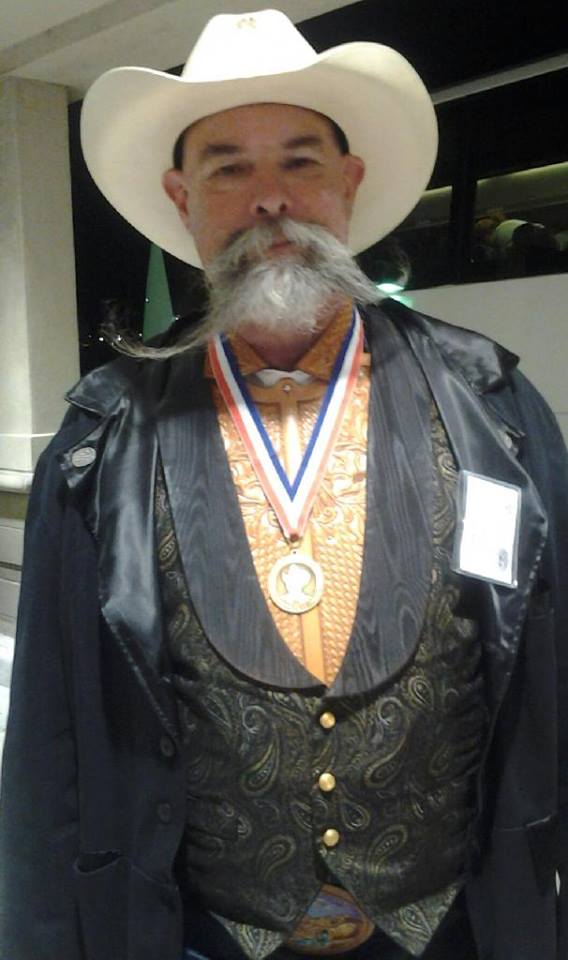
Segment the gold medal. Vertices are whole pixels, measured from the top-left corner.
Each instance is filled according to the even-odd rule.
[[[356,382],[363,352],[363,326],[357,311],[353,308],[351,325],[345,336],[305,453],[301,455],[297,430],[284,430],[284,445],[291,477],[280,461],[237,364],[228,342],[218,335],[209,342],[209,355],[216,382],[265,494],[273,509],[286,541],[298,544],[306,532],[314,501],[324,474]],[[268,593],[273,603],[283,611],[295,614],[306,614],[321,602],[324,585],[323,573],[319,564],[296,549],[273,565],[268,577]]]
[[[278,607],[286,612],[300,614],[308,612],[320,602],[323,593],[324,579],[322,570],[318,563],[311,558],[298,552],[294,552],[276,562],[269,573],[268,588],[271,599]]]

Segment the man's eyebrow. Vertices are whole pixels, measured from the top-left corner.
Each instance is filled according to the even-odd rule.
[[[241,148],[235,144],[225,143],[209,143],[199,152],[198,159],[201,162],[213,157],[224,156],[232,156],[243,152]]]
[[[201,163],[211,158],[227,156],[233,156],[244,152],[243,148],[235,144],[218,142],[206,144],[199,152],[197,160]],[[323,142],[322,138],[318,135],[313,134],[311,135],[301,135],[290,139],[284,142],[282,146],[288,150],[306,147],[313,147],[322,146]]]
[[[293,149],[302,147],[319,146],[323,146],[323,139],[318,135],[311,134],[313,135],[304,135],[293,138],[285,142],[283,145],[285,149]]]

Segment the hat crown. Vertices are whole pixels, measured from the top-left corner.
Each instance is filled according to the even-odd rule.
[[[171,167],[171,150],[181,131],[207,117],[251,103],[283,103],[315,111],[333,119],[345,132],[354,154],[366,161],[366,174],[358,189],[350,220],[349,244],[356,253],[366,248],[399,224],[416,203],[430,175],[436,155],[437,129],[433,105],[421,81],[407,60],[386,46],[368,42],[346,43],[317,54],[287,16],[276,10],[217,16],[209,22],[197,40],[181,77],[142,67],[126,67],[109,70],[90,87],[82,108],[81,133],[84,155],[93,178],[112,205],[143,234],[181,260],[200,267],[200,253],[161,184],[164,171]]]
[[[200,83],[271,75],[303,69],[316,61],[317,56],[314,50],[302,36],[286,15],[276,10],[266,10],[255,13],[233,15],[223,14],[213,17],[207,24],[198,39],[189,57],[182,74],[183,80]]]

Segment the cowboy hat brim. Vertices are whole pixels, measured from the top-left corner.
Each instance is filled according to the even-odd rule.
[[[183,129],[211,114],[251,103],[285,103],[313,110],[332,118],[347,135],[352,153],[364,159],[367,171],[358,191],[350,223],[349,246],[357,254],[393,230],[416,205],[431,176],[437,152],[437,125],[434,109],[423,83],[408,62],[393,49],[375,43],[355,42],[329,49],[308,65],[288,72],[235,79],[197,82],[146,68],[127,67],[111,70],[93,84],[85,98],[80,125],[84,156],[91,175],[106,198],[138,231],[179,259],[198,267],[202,264],[194,243],[161,185],[162,174],[172,166],[172,147]]]

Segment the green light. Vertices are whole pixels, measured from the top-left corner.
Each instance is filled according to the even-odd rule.
[[[171,322],[173,311],[167,274],[162,249],[151,243],[147,275],[143,327],[143,335],[145,340],[167,329]]]
[[[400,293],[404,290],[404,286],[398,283],[390,281],[386,281],[376,284],[377,288],[387,295],[390,295]]]

